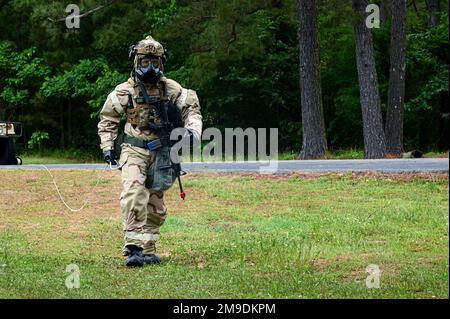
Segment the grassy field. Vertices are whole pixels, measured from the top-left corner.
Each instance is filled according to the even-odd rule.
[[[179,201],[176,187],[166,193],[170,216],[163,227],[158,249],[164,264],[140,269],[126,269],[121,252],[122,238],[119,208],[120,178],[118,172],[52,171],[68,204],[78,209],[87,198],[88,206],[79,212],[69,212],[59,200],[46,171],[1,171],[0,196],[0,298],[283,298],[449,298],[449,240],[448,179],[447,175],[414,177],[361,175],[311,175],[269,176],[200,174],[188,175],[185,179],[187,201]],[[377,264],[381,272],[380,289],[367,289],[365,268],[370,264]],[[80,270],[80,288],[68,289],[65,285],[68,264],[76,264]]]

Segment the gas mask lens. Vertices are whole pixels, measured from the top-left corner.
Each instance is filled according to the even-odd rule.
[[[159,59],[157,58],[146,57],[142,58],[140,62],[140,66],[143,68],[146,68],[150,66],[151,65],[153,65],[154,68],[158,68],[159,66]]]

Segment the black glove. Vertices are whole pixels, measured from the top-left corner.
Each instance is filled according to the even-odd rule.
[[[114,150],[108,150],[110,151],[106,151],[102,154],[104,154],[104,158],[107,163],[111,165],[117,165],[117,158],[116,154]]]

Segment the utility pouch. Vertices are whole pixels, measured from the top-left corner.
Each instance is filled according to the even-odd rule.
[[[144,105],[139,105],[134,108],[130,109],[127,109],[127,121],[131,124],[136,126],[139,128],[147,128],[149,124],[149,122],[153,121],[153,118],[150,106]]]
[[[147,174],[146,187],[152,189],[156,191],[164,191],[169,189],[174,183],[177,178],[176,172],[173,164],[170,158],[170,147],[167,145],[163,145],[152,149],[153,152],[155,152],[155,158],[152,164],[149,166]]]

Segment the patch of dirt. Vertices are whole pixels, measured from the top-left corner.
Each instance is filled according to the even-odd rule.
[[[392,154],[388,153],[390,154],[386,154],[384,158],[389,159],[397,159],[401,158],[401,155],[396,154]]]
[[[449,158],[449,153],[444,154],[438,155],[431,157],[434,158]]]
[[[320,272],[324,272],[325,271],[327,266],[329,262],[327,260],[323,259],[318,259],[313,261],[313,267],[314,267],[316,271]]]
[[[322,272],[326,271],[327,268],[332,264],[337,264],[345,262],[351,259],[351,257],[349,256],[343,255],[339,255],[334,258],[335,259],[330,259],[320,258],[313,260],[313,266],[317,271]]]

